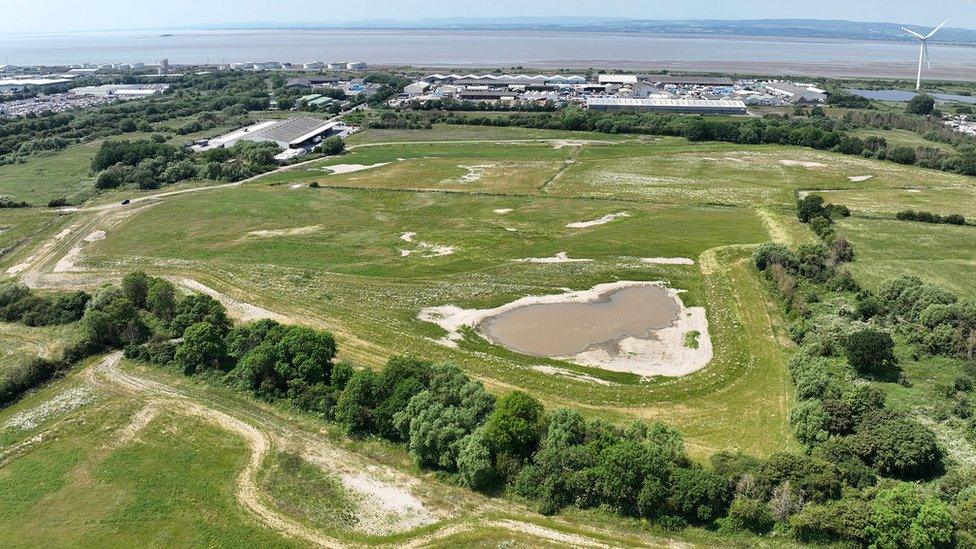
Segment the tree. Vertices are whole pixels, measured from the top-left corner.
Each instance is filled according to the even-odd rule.
[[[135,271],[124,276],[121,283],[122,289],[127,298],[138,308],[146,308],[146,303],[150,279],[146,273],[139,271]]]
[[[876,469],[883,475],[907,480],[925,478],[936,475],[942,470],[942,452],[932,431],[910,419],[890,413],[881,412],[865,416],[854,437],[854,442],[862,458],[868,464]]]
[[[320,146],[319,146],[321,153],[332,156],[341,154],[345,152],[345,142],[338,136],[334,136],[328,138],[322,142]]]
[[[955,526],[947,505],[937,500],[926,498],[920,494],[918,489],[914,484],[900,483],[892,487],[881,490],[872,503],[872,512],[865,533],[873,547],[905,548],[928,547],[949,547],[953,543]]]
[[[378,382],[378,375],[372,369],[363,369],[355,372],[341,393],[334,410],[334,415],[337,422],[344,426],[349,434],[365,434],[371,432],[373,426],[372,411],[376,403],[375,393]]]
[[[797,211],[798,219],[805,224],[815,217],[827,215],[824,206],[824,200],[821,196],[811,194],[797,201]]]
[[[484,428],[479,428],[462,440],[460,444],[461,448],[457,460],[458,473],[462,483],[473,489],[481,491],[491,488],[498,480],[498,474],[494,466],[491,445],[484,432]]]
[[[522,458],[530,456],[537,448],[542,430],[543,406],[536,399],[521,391],[513,391],[497,401],[494,410],[485,422],[485,437],[496,452]]]
[[[905,112],[908,114],[921,115],[923,116],[931,114],[935,106],[935,100],[933,97],[926,94],[918,94],[909,101]]]
[[[898,146],[889,150],[887,154],[887,158],[892,161],[900,164],[909,165],[915,164],[917,161],[917,155],[915,150],[906,146]]]
[[[727,479],[721,477],[710,471],[703,469],[678,469],[673,473],[670,491],[666,504],[672,513],[694,523],[707,524],[723,514],[728,504],[728,488]]]
[[[176,309],[176,291],[174,286],[166,280],[159,278],[154,278],[150,281],[146,295],[145,304],[146,309],[165,322],[171,321],[175,315]]]
[[[849,364],[857,370],[859,374],[874,377],[880,379],[891,379],[897,376],[897,360],[894,355],[894,343],[891,335],[887,332],[870,327],[866,327],[852,333],[843,341]]]
[[[813,446],[826,440],[830,434],[827,428],[829,419],[820,401],[815,399],[798,400],[790,411],[789,422],[797,439],[806,446]]]
[[[187,328],[195,323],[204,322],[211,324],[226,334],[230,327],[230,322],[226,315],[226,310],[218,301],[208,295],[200,294],[193,294],[180,301],[176,308],[176,313],[173,320],[172,329],[177,334],[181,334]]]
[[[184,331],[183,339],[177,348],[173,359],[184,368],[184,373],[191,375],[204,368],[210,368],[215,369],[219,368],[220,362],[226,355],[226,348],[221,330],[209,323],[201,322],[192,325]]]
[[[739,497],[734,499],[728,510],[728,525],[735,530],[746,530],[758,534],[764,534],[772,529],[776,522],[767,503],[754,499]]]

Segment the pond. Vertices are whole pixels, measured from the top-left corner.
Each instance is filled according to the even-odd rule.
[[[674,325],[679,317],[680,305],[665,287],[654,285],[644,285],[616,289],[602,294],[597,299],[584,302],[543,303],[531,304],[508,310],[484,319],[475,326],[476,330],[491,341],[524,354],[543,357],[564,357],[576,355],[594,347],[616,348],[618,342],[626,338],[649,338],[653,332]]]
[[[851,89],[850,92],[855,95],[869,99],[882,101],[907,102],[914,98],[917,94],[916,92],[903,90],[869,90]],[[956,102],[972,104],[976,104],[976,97],[953,94],[935,93],[928,93],[939,102]]]

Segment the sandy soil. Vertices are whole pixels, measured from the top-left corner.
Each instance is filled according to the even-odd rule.
[[[134,440],[158,415],[160,410],[159,405],[155,402],[151,401],[144,406],[140,411],[135,414],[129,423],[118,431],[116,437],[116,445],[120,446],[128,443]]]
[[[871,179],[873,179],[874,175],[865,175],[861,176],[852,176],[848,177],[848,180],[852,182],[862,182],[867,181]]]
[[[215,290],[195,280],[188,278],[175,278],[173,282],[192,291],[209,295],[224,305],[230,317],[243,322],[265,319],[271,319],[281,323],[293,323],[291,318],[255,305],[238,300]]]
[[[10,267],[6,271],[7,274],[13,275],[17,274],[26,269],[30,266],[31,262],[35,259],[36,255],[31,255],[23,262]]]
[[[600,347],[587,350],[573,356],[559,358],[580,364],[614,371],[634,373],[645,377],[660,376],[678,377],[703,369],[712,359],[713,351],[708,329],[708,324],[704,307],[685,308],[676,289],[667,288],[669,293],[678,302],[678,319],[672,326],[656,331],[648,339],[628,337],[618,342],[618,349],[610,350]],[[528,296],[492,309],[464,309],[453,305],[425,308],[418,315],[419,320],[435,323],[448,333],[436,342],[449,347],[456,347],[463,336],[460,331],[463,326],[474,327],[486,319],[528,305],[555,303],[584,303],[600,299],[603,294],[619,289],[645,285],[655,285],[666,287],[661,283],[623,281],[598,285],[588,290],[542,296]],[[684,347],[684,333],[697,330],[700,334],[698,350]]]
[[[437,517],[428,511],[420,500],[405,488],[384,482],[363,474],[342,474],[340,478],[343,486],[357,497],[360,509],[358,515],[361,530],[371,535],[388,535],[411,530],[436,522]]]
[[[53,273],[62,273],[75,271],[75,260],[80,256],[82,249],[81,245],[73,247],[63,256],[56,263],[52,270]]]
[[[445,256],[455,253],[456,249],[454,246],[432,244],[424,241],[415,241],[414,238],[417,234],[416,232],[405,232],[400,235],[400,240],[409,243],[415,243],[415,249],[400,249],[401,257],[408,257],[416,254],[426,258],[431,258]]]
[[[780,164],[784,166],[794,167],[815,168],[819,168],[826,167],[826,165],[818,162],[807,161],[791,160],[784,159],[779,161]]]
[[[620,218],[630,217],[630,214],[626,212],[619,212],[617,213],[609,214],[594,220],[570,223],[564,226],[568,228],[586,228],[606,224]]]
[[[675,257],[670,258],[666,257],[653,257],[651,258],[641,258],[641,262],[645,264],[658,265],[694,265],[695,261],[689,258]]]
[[[532,369],[543,373],[570,378],[575,380],[604,385],[611,385],[611,382],[585,374],[579,373],[563,368],[546,365],[534,365]]]
[[[69,228],[63,230],[54,236],[54,239],[59,240],[60,240],[68,236],[73,231]]]
[[[94,394],[90,386],[85,385],[63,391],[44,403],[22,411],[14,415],[5,423],[4,428],[8,429],[13,428],[24,430],[32,430],[49,417],[62,414],[75,409],[94,400]]]
[[[370,165],[356,164],[340,164],[324,167],[323,169],[327,171],[332,175],[338,175],[358,172],[383,166],[389,164],[389,162],[383,162]]]
[[[320,225],[315,225],[313,226],[308,226],[284,229],[266,230],[249,231],[246,236],[253,237],[262,238],[305,235],[312,234],[320,231],[324,228]]]
[[[567,252],[560,252],[552,257],[532,258],[514,259],[510,261],[524,263],[547,264],[574,263],[579,263],[592,262],[592,259],[573,259],[569,258]]]
[[[483,178],[487,169],[495,168],[496,164],[482,164],[480,165],[459,165],[458,167],[466,170],[467,173],[458,178],[445,180],[443,183],[451,183],[468,184],[476,182]]]
[[[103,230],[97,230],[87,235],[83,240],[86,242],[95,242],[103,240],[106,238],[106,232]]]
[[[502,209],[497,209],[493,210],[493,213],[503,215],[511,212],[514,210],[511,208],[500,208]]]

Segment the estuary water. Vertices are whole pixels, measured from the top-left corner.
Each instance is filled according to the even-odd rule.
[[[918,47],[910,42],[885,42],[767,37],[672,35],[637,33],[554,32],[536,31],[360,30],[282,30],[146,31],[57,34],[0,35],[0,61],[14,65],[154,62],[167,57],[171,63],[218,63],[272,61],[306,62],[319,61],[365,61],[369,63],[451,68],[521,66],[539,68],[613,67],[639,69],[686,69],[786,74],[821,74],[831,76],[864,76],[913,77]],[[976,48],[931,44],[932,70],[926,74],[936,78],[976,78]]]

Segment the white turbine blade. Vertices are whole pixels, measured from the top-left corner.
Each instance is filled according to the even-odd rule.
[[[918,33],[904,27],[900,27],[903,28],[901,29],[911,34],[921,40],[925,40],[925,37]]]
[[[927,42],[923,42],[923,48],[925,60],[928,67],[931,71],[932,66],[930,61],[929,52],[927,46]]]
[[[949,19],[946,19],[946,20],[926,36],[925,35],[925,39],[927,39],[931,37],[937,33],[942,27],[948,23]]]

